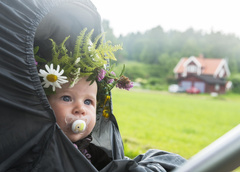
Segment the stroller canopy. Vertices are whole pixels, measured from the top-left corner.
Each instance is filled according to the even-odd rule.
[[[76,171],[97,171],[92,165],[73,145],[56,123],[55,115],[49,104],[39,78],[34,58],[34,44],[37,44],[38,38],[48,38],[49,34],[57,39],[61,39],[67,36],[62,34],[64,30],[80,29],[87,27],[94,30],[95,36],[102,32],[101,23],[101,19],[94,5],[88,0],[0,0],[0,6],[1,10],[0,15],[1,26],[0,27],[0,90],[1,94],[0,99],[0,171],[65,171],[69,172]],[[140,155],[133,160],[124,157],[122,140],[118,128],[117,123],[112,113],[108,119],[104,118],[99,110],[97,117],[97,122],[92,134],[93,138],[93,143],[102,148],[113,160],[109,165],[105,167],[102,171],[150,171],[156,169],[160,171],[165,171],[164,169],[172,169],[180,164],[184,161],[180,156],[161,151],[155,151],[151,150],[144,155]],[[53,17],[59,28],[58,32],[51,32],[53,28],[49,27],[47,19]],[[73,15],[75,17],[74,21],[68,21]],[[152,165],[146,165],[151,162]]]

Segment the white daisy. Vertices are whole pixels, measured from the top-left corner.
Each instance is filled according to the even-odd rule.
[[[53,70],[53,64],[51,64],[50,67],[47,65],[45,65],[46,70],[39,69],[39,73],[40,71],[39,76],[43,77],[43,81],[42,84],[44,88],[49,88],[47,87],[52,86],[53,91],[55,91],[56,86],[58,88],[62,88],[61,85],[67,83],[68,81],[66,76],[61,76],[64,72],[63,68],[59,73],[60,67],[58,64],[56,71],[54,68]]]

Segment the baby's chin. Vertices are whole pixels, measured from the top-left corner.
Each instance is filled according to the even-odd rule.
[[[66,136],[73,142],[76,142],[82,139],[83,139],[89,135],[91,133],[83,133],[77,134],[73,133],[69,135]]]

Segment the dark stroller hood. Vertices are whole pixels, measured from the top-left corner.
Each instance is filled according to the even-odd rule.
[[[97,34],[101,32],[101,19],[94,6],[89,0],[0,0],[0,70],[0,94],[0,171],[36,171],[43,172],[62,171],[71,172],[82,171],[86,172],[97,171],[93,165],[76,149],[68,138],[64,134],[57,124],[54,113],[50,106],[40,81],[35,63],[33,51],[34,39],[38,37],[44,37],[44,30],[50,29],[47,24],[39,25],[49,13],[55,10],[65,13],[65,8],[73,7],[72,13],[78,17],[81,23],[94,29]],[[177,155],[162,151],[154,150],[149,150],[146,154],[137,156],[134,160],[124,157],[122,140],[113,114],[107,119],[103,117],[101,113],[97,113],[97,122],[92,134],[94,144],[100,147],[114,160],[101,171],[117,172],[134,171],[142,172],[145,171],[165,171],[165,169],[171,170],[184,162],[184,159]],[[58,36],[62,34],[52,33]],[[36,33],[37,29],[41,31]]]
[[[0,44],[0,75],[1,79],[0,86],[0,90],[1,94],[0,99],[0,127],[1,139],[0,146],[0,171],[5,171],[8,169],[14,168],[20,165],[22,170],[29,171],[80,171],[96,171],[94,167],[83,157],[81,153],[74,148],[72,144],[62,132],[56,122],[54,114],[49,104],[41,85],[34,60],[33,49],[34,39],[37,27],[43,18],[51,11],[59,7],[62,10],[73,3],[79,11],[75,12],[83,22],[93,28],[97,33],[101,33],[101,21],[100,17],[92,3],[86,0],[40,0],[26,0],[12,1],[6,0],[0,2],[1,13],[0,18],[1,23],[0,30],[1,37]],[[104,147],[105,151],[114,159],[119,159],[123,158],[123,148],[121,138],[118,131],[115,119],[111,113],[111,117],[107,120],[98,115],[96,127],[93,133],[94,142],[99,146]],[[43,29],[50,29],[45,25]],[[87,19],[94,20],[89,22]],[[81,17],[81,10],[83,11]]]

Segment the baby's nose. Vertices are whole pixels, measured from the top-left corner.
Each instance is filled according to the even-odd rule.
[[[85,115],[86,111],[85,113],[85,108],[84,107],[81,103],[77,103],[73,110],[73,114],[78,115]]]

